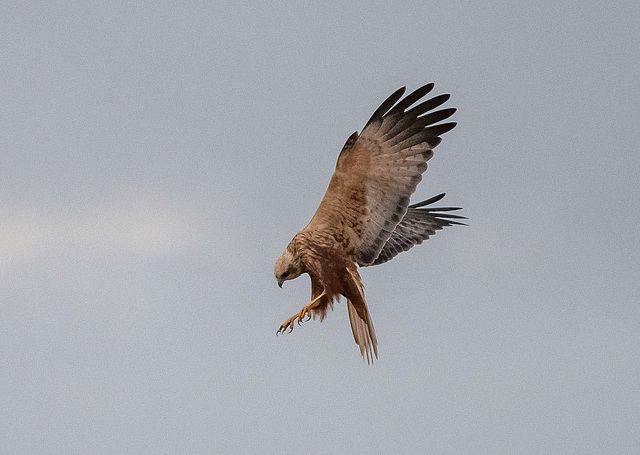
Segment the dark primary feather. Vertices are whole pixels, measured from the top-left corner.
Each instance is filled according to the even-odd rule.
[[[366,124],[365,128],[371,123],[381,117],[401,98],[405,91],[407,87],[402,87],[397,90],[391,95],[378,107],[369,120]]]
[[[450,98],[450,94],[443,94],[425,101],[417,105],[413,108],[408,111],[407,110],[407,114],[414,116],[418,116],[443,104]]]
[[[389,113],[392,114],[402,112],[431,91],[434,87],[434,83],[429,83],[415,90],[404,98],[404,99],[397,103]]]
[[[390,260],[398,254],[402,252],[407,251],[414,246],[420,244],[438,231],[447,226],[458,225],[465,225],[461,222],[455,221],[455,219],[466,219],[466,217],[452,214],[442,213],[461,209],[458,207],[421,208],[439,201],[445,196],[445,192],[427,200],[411,205],[403,218],[392,233],[390,237],[384,245],[380,253],[376,259],[371,265],[378,265]]]
[[[371,143],[371,160],[369,164],[372,168],[367,183],[367,199],[371,210],[368,219],[364,224],[362,243],[356,247],[355,256],[357,263],[362,266],[372,264],[381,253],[383,247],[407,212],[410,196],[421,179],[421,175],[427,168],[426,162],[433,156],[433,150],[441,141],[441,136],[455,127],[456,123],[438,123],[454,115],[455,108],[447,108],[428,113],[450,99],[448,94],[436,96],[411,107],[433,89],[433,84],[426,84],[402,98],[405,92],[404,88],[399,89],[386,99],[374,113],[363,129],[358,139],[363,138],[363,147],[368,147]],[[341,153],[341,157],[346,157],[350,150],[356,150],[359,143],[356,139],[354,146],[345,146],[346,150]],[[384,171],[384,166],[388,166],[388,171]]]
[[[410,205],[409,208],[418,208],[435,203],[443,199],[446,194],[447,193],[441,193],[433,197],[418,203]]]

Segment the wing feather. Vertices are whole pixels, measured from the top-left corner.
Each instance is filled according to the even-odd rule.
[[[441,212],[460,210],[459,207],[422,208],[438,201],[443,198],[445,194],[443,193],[425,201],[409,206],[408,210],[387,241],[384,245],[377,258],[371,265],[378,265],[390,260],[398,254],[402,252],[407,251],[414,246],[420,244],[438,231],[448,226],[465,224],[454,220],[457,219],[466,219],[466,217]]]
[[[421,103],[417,105],[409,111],[408,110],[407,115],[417,116],[421,115],[426,112],[436,108],[443,104],[450,98],[450,94],[442,94]]]
[[[348,139],[340,154],[335,170],[326,193],[313,218],[306,229],[329,231],[338,237],[348,239],[346,248],[359,265],[372,265],[407,212],[409,200],[427,167],[427,162],[433,155],[433,150],[441,141],[440,136],[453,128],[455,123],[437,123],[452,116],[456,109],[449,108],[422,115],[441,105],[449,99],[449,95],[440,95],[409,108],[433,89],[433,84],[427,84],[401,99],[405,92],[405,87],[399,89],[386,99],[374,113],[359,135],[355,133]]]

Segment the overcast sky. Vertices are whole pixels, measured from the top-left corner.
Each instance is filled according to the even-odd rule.
[[[2,2],[0,16],[0,454],[267,453],[630,454],[640,447],[640,244],[638,240],[640,180],[640,7],[637,1],[591,2],[278,2]],[[463,206],[470,227],[451,227],[384,266],[361,270],[379,343],[379,361],[367,367],[353,341],[344,302],[322,323],[313,320],[285,336],[275,337],[277,327],[310,300],[307,277],[276,287],[272,265],[293,235],[307,223],[322,197],[344,140],[363,125],[381,101],[401,85],[412,89],[434,81],[434,94],[450,93],[458,127],[446,134],[414,196],[417,201],[447,191],[443,204]]]

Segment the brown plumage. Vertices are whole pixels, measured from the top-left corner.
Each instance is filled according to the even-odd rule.
[[[444,193],[409,207],[409,200],[427,167],[427,162],[433,155],[433,150],[441,141],[440,136],[453,128],[456,123],[437,123],[452,116],[456,109],[449,108],[427,113],[447,101],[450,95],[440,95],[409,108],[432,90],[434,84],[427,84],[401,99],[405,91],[404,87],[395,92],[376,110],[359,135],[356,131],[347,140],[340,154],[326,193],[310,223],[293,238],[275,265],[275,275],[279,285],[304,273],[309,274],[311,281],[311,301],[298,313],[283,323],[277,333],[293,329],[295,322],[316,316],[323,320],[334,301],[341,295],[347,299],[347,307],[355,342],[359,345],[362,356],[370,363],[377,354],[377,342],[373,325],[365,301],[362,283],[356,265],[364,267],[383,263],[428,238],[443,227],[461,223],[455,220],[465,217],[438,212],[458,211],[458,207],[423,208],[443,198]]]

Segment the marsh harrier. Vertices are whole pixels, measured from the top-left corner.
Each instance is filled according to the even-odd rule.
[[[429,206],[444,197],[444,193],[413,205],[409,205],[411,195],[420,181],[435,148],[441,141],[440,136],[455,127],[456,123],[438,123],[453,115],[455,108],[436,109],[450,99],[448,94],[439,95],[411,107],[431,91],[434,84],[427,84],[401,99],[406,89],[401,87],[384,101],[366,124],[361,133],[355,132],[348,138],[341,151],[327,190],[315,214],[308,225],[293,238],[275,265],[275,276],[280,287],[286,281],[307,273],[311,282],[311,300],[301,311],[285,321],[276,333],[293,330],[295,322],[317,317],[322,321],[335,300],[341,295],[346,298],[352,333],[362,355],[370,363],[377,354],[377,341],[372,321],[365,302],[363,287],[357,268],[381,264],[427,239],[444,227],[462,223],[454,220],[465,218],[448,212],[460,209],[456,207],[433,208]]]

